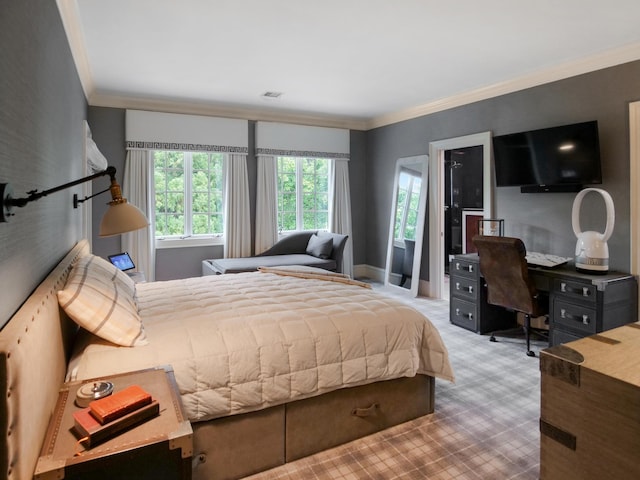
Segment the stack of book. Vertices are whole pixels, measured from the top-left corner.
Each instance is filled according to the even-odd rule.
[[[74,412],[74,428],[82,444],[89,448],[123,431],[159,414],[159,403],[147,392],[137,385],[133,385],[111,395],[91,402],[88,407]]]

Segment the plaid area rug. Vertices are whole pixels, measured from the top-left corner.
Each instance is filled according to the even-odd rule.
[[[381,293],[408,303],[428,317],[438,328],[447,346],[456,377],[456,384],[436,379],[436,405],[434,413],[332,449],[322,452],[247,478],[253,480],[298,479],[381,479],[471,479],[476,480],[539,479],[539,430],[540,380],[538,358],[526,357],[523,339],[501,339],[496,343],[489,342],[488,336],[477,335],[449,323],[449,301],[407,297],[374,283],[374,288]],[[547,345],[541,342],[532,342],[533,349],[536,353]]]

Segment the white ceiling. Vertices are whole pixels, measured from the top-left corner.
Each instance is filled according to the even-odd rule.
[[[83,86],[90,105],[177,111],[366,129],[640,58],[640,0],[628,0],[314,0],[57,0]],[[261,96],[267,91],[282,92],[281,98],[268,100]]]

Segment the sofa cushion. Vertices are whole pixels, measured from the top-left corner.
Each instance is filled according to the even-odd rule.
[[[288,233],[279,240],[270,248],[256,256],[286,255],[291,254],[305,254],[309,239],[312,235],[316,234],[316,231],[300,231],[298,232]]]
[[[333,242],[333,247],[331,257],[336,263],[336,272],[343,272],[343,253],[348,237],[347,235],[320,231],[316,234],[321,238],[331,238]]]
[[[330,257],[333,247],[333,239],[330,237],[321,238],[314,234],[310,238],[306,249],[306,253],[313,256],[323,259],[326,259]]]
[[[237,273],[255,271],[262,267],[268,267],[298,265],[304,265],[336,271],[336,262],[331,259],[322,259],[306,254],[291,254],[289,255],[278,255],[236,258],[214,259],[204,260],[203,263],[206,264],[206,272],[203,264],[203,274],[214,274]]]

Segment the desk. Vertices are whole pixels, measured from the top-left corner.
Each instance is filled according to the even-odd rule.
[[[530,266],[528,273],[539,291],[549,295],[549,325],[551,346],[564,343],[637,321],[637,301],[638,291],[636,278],[630,274],[618,272],[610,272],[604,275],[594,275],[578,273],[571,264],[551,269]],[[481,334],[510,327],[515,325],[515,317],[513,313],[487,303],[486,287],[479,271],[479,258],[477,254],[456,255],[450,267],[450,322]]]

